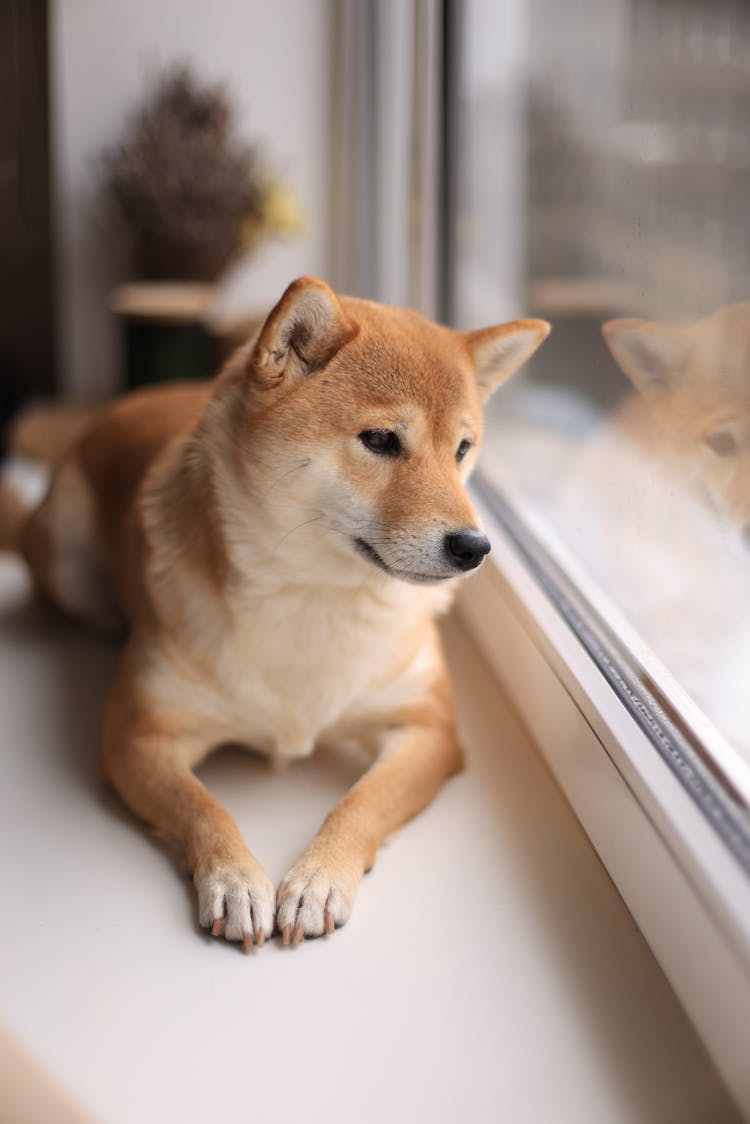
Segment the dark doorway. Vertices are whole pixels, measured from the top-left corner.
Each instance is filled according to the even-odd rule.
[[[0,434],[8,419],[24,400],[54,391],[56,384],[52,282],[52,247],[50,213],[50,169],[48,91],[48,23],[47,0],[0,0]]]

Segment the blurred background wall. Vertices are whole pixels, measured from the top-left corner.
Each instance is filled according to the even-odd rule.
[[[50,0],[50,99],[57,282],[57,325],[62,389],[78,396],[100,397],[116,388],[117,368],[115,326],[102,298],[115,279],[108,275],[110,257],[105,250],[106,231],[91,221],[98,155],[117,135],[142,93],[145,79],[177,60],[187,61],[205,81],[225,81],[236,107],[239,130],[261,143],[271,169],[289,177],[309,219],[305,232],[286,243],[270,242],[232,272],[223,284],[220,300],[227,313],[258,309],[273,303],[291,278],[303,272],[328,273],[328,204],[330,23],[328,0],[212,0],[211,4],[193,0]]]

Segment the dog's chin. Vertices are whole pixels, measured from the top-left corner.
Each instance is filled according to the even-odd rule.
[[[438,584],[446,581],[456,576],[454,572],[437,574],[431,574],[400,569],[389,566],[385,561],[371,545],[361,538],[355,538],[353,542],[358,554],[382,572],[395,579],[404,581],[413,584]]]

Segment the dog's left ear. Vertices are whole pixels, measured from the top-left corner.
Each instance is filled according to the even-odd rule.
[[[291,283],[268,317],[247,362],[247,372],[265,389],[283,385],[289,388],[327,364],[342,346],[357,335],[358,325],[346,315],[338,298],[326,283],[314,277],[304,276]]]
[[[515,372],[534,352],[550,332],[550,326],[546,321],[535,319],[522,319],[484,329],[461,333],[473,360],[476,371],[477,382],[482,400],[486,399],[498,385]]]

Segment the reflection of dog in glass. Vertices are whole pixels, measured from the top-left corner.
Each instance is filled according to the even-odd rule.
[[[691,323],[673,324],[637,319],[611,320],[603,326],[605,338],[616,360],[642,393],[648,418],[640,417],[637,424],[656,434],[662,458],[668,444],[670,456],[679,458],[693,485],[707,489],[718,511],[750,537],[750,302],[742,302],[720,308],[703,319]],[[636,416],[645,414],[641,404],[635,408]]]
[[[729,739],[750,750],[750,700],[746,686],[750,672],[750,628],[744,619],[750,598],[750,377],[750,304],[730,305],[692,323],[670,323],[641,319],[617,319],[604,324],[603,333],[613,355],[638,390],[582,447],[561,490],[559,514],[564,537],[583,564],[695,701]]]

